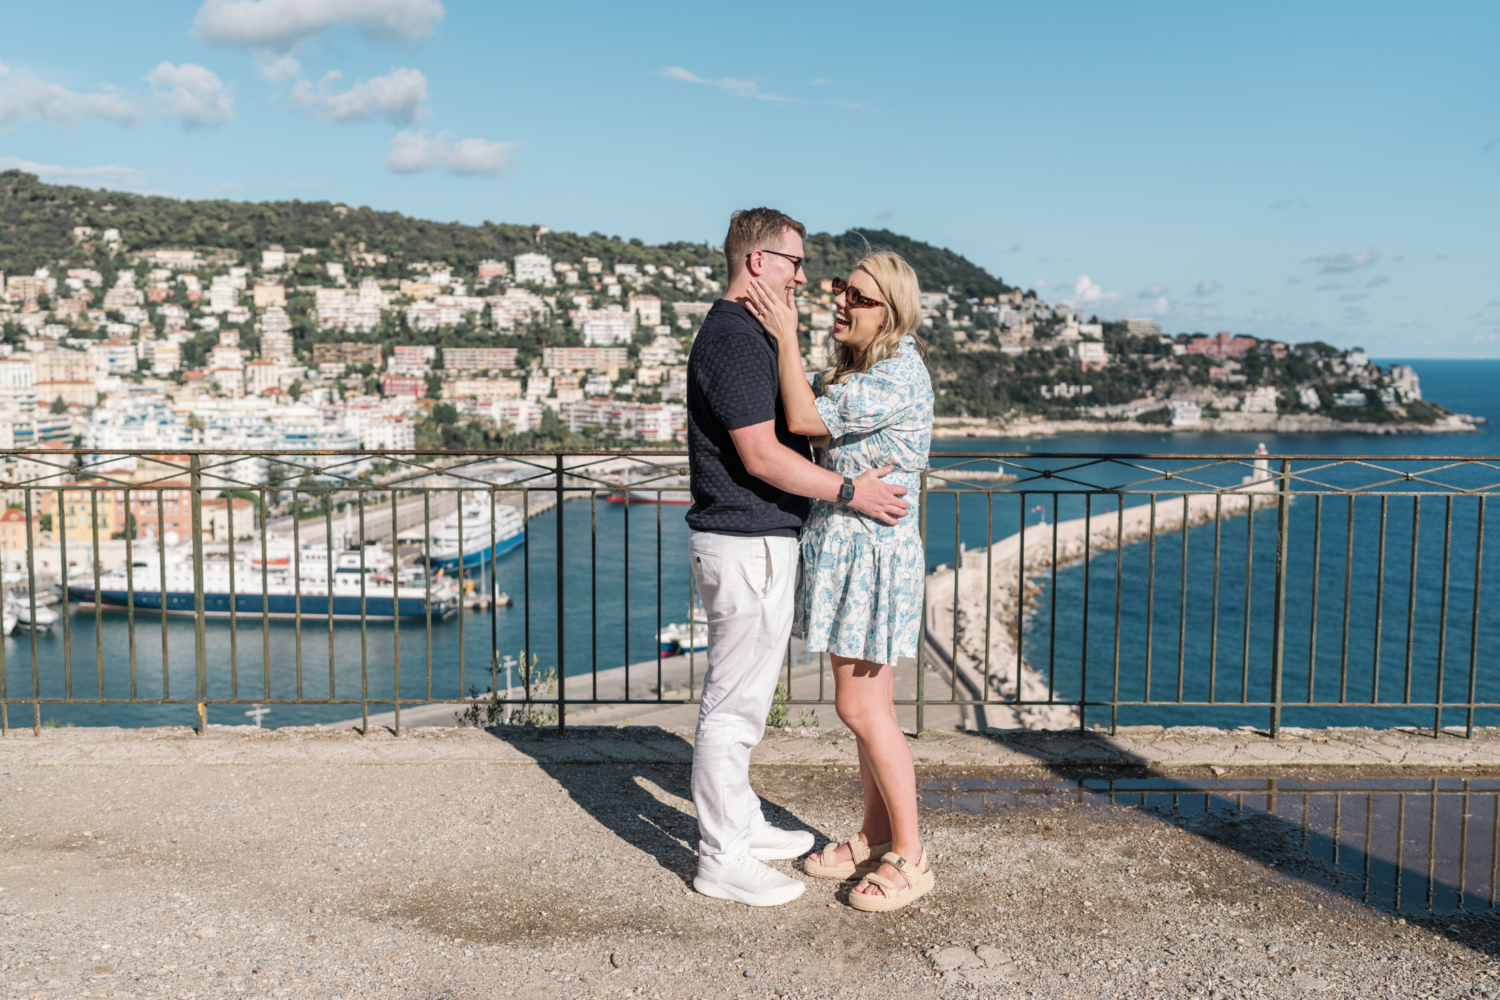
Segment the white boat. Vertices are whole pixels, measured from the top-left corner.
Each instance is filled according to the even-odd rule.
[[[660,657],[666,657],[684,654],[690,652],[702,652],[706,650],[708,638],[708,624],[705,611],[700,603],[695,602],[691,612],[690,622],[684,623],[675,623],[664,626],[658,634]]]
[[[0,614],[0,628],[3,628],[3,634],[7,636],[11,635],[17,625],[18,617],[9,607],[5,607]]]
[[[32,602],[28,596],[13,596],[7,600],[5,607],[5,617],[13,616],[17,624],[40,631],[48,631],[59,619],[59,613],[37,600],[35,607],[35,618],[33,619]],[[14,624],[5,630],[8,635]]]
[[[364,550],[334,550],[331,563],[326,545],[306,542],[296,551],[284,540],[268,541],[264,559],[257,544],[239,549],[233,562],[226,558],[203,559],[203,608],[208,617],[261,617],[319,619],[332,615],[335,619],[446,617],[458,608],[459,595],[456,580],[438,579],[428,582],[406,569],[397,576],[392,556],[378,542],[367,543]],[[194,573],[190,550],[167,546],[164,588],[158,553],[140,554],[131,566],[101,574],[97,595],[92,585],[69,585],[69,599],[89,608],[96,603],[118,610],[162,611],[176,615],[193,615],[196,605]]]

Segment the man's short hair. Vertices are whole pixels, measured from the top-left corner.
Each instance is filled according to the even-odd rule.
[[[786,230],[792,230],[805,239],[807,227],[782,212],[765,207],[733,212],[724,244],[729,280],[733,281],[745,265],[746,257],[757,249],[779,249],[784,243]]]

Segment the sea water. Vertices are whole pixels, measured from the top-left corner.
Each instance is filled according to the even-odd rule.
[[[653,660],[659,625],[686,620],[691,596],[683,506],[569,501],[562,506],[561,552],[556,508],[529,521],[527,544],[499,558],[494,586],[515,601],[510,607],[460,613],[439,622],[304,622],[214,619],[204,624],[204,676],[208,698],[262,701],[368,698],[371,711],[384,711],[396,689],[397,651],[403,700],[450,699],[489,689],[493,668],[502,687],[520,680],[499,664],[527,649],[545,668],[561,660],[568,676]],[[1267,682],[1276,513],[1263,510],[1249,539],[1245,517],[1226,519],[1221,528],[1218,632],[1212,632],[1212,524],[1187,531],[1188,605],[1185,640],[1178,649],[1181,535],[1157,538],[1149,687],[1153,698],[1176,698],[1179,659],[1186,700],[1262,699]],[[124,613],[73,609],[66,623],[34,638],[21,628],[3,642],[8,698],[113,698],[112,704],[43,703],[41,719],[83,725],[192,724],[192,705],[149,705],[142,700],[196,698],[198,662],[193,621],[137,615],[133,632]],[[1500,361],[1414,361],[1427,398],[1492,421],[1473,435],[1072,434],[1042,439],[947,439],[934,442],[934,465],[953,452],[1251,453],[1263,442],[1271,453],[1477,455],[1498,453]],[[1380,697],[1430,701],[1436,688],[1437,597],[1441,589],[1443,499],[1429,496],[1422,505],[1411,669],[1406,661],[1410,554],[1410,500],[1388,503],[1385,598],[1381,634]],[[1378,498],[1358,502],[1348,642],[1342,637],[1344,506],[1324,501],[1315,700],[1368,699],[1374,688],[1374,540],[1378,532]],[[1027,628],[1026,656],[1068,697],[1108,698],[1114,687],[1114,556],[1110,552],[1091,566],[1087,678],[1082,657],[1082,566],[1058,571],[1055,630],[1050,576]],[[1455,508],[1444,679],[1447,694],[1467,689],[1472,635],[1473,500],[1460,501]],[[1121,552],[1120,697],[1142,701],[1147,676],[1146,572],[1152,552],[1144,541]],[[1306,697],[1312,501],[1292,504],[1285,690]],[[1015,533],[1039,501],[1054,518],[1050,496],[964,497],[959,505],[957,542],[972,549]],[[1484,651],[1500,647],[1494,607],[1498,504],[1491,504],[1477,656],[1479,700],[1500,700]],[[1264,724],[1263,709],[1150,707],[1122,709],[1117,722]],[[1431,710],[1291,710],[1286,725],[1432,723]],[[954,498],[938,495],[928,505],[928,566],[954,562]],[[274,705],[264,725],[311,724],[359,716],[359,705]],[[1243,613],[1245,546],[1254,545],[1248,644]],[[246,705],[210,705],[210,722],[244,724]],[[1082,497],[1060,497],[1055,517],[1082,516]],[[30,725],[31,706],[11,704],[10,725]],[[1112,497],[1093,498],[1095,515],[1110,509]],[[1109,722],[1107,710],[1090,709],[1089,721]]]

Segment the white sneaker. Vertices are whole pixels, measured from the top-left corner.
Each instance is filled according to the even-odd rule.
[[[716,898],[730,900],[753,906],[773,906],[787,903],[802,895],[806,888],[804,883],[781,873],[752,857],[744,856],[717,864],[705,865],[701,861],[693,885],[698,892]]]
[[[793,859],[809,853],[814,845],[814,836],[811,832],[786,830],[772,826],[762,820],[752,824],[749,839],[750,854],[755,858],[764,861]]]

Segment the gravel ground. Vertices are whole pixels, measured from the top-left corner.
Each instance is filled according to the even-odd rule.
[[[7,757],[0,743],[0,991],[31,997],[742,997],[992,996],[997,997],[1436,997],[1500,995],[1500,923],[1486,913],[1407,922],[1284,869],[1295,852],[1275,820],[1178,824],[1137,809],[1027,805],[979,816],[928,809],[923,820],[939,888],[913,909],[890,915],[859,914],[844,905],[848,887],[810,879],[807,894],[787,907],[754,910],[691,892],[695,830],[686,767],[675,763],[257,763],[252,753],[213,766],[119,761],[106,765]],[[841,766],[762,766],[754,778],[774,821],[842,838],[858,824],[856,773]],[[929,767],[926,780],[959,773]]]

